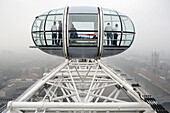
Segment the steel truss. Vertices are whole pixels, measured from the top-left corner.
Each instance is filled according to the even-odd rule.
[[[38,81],[32,86],[22,95],[15,101],[8,102],[8,113],[28,113],[32,112],[39,113],[53,113],[66,112],[73,113],[79,112],[84,113],[84,112],[88,113],[95,112],[115,113],[119,112],[120,113],[124,112],[131,113],[156,113],[149,104],[144,101],[142,97],[143,92],[136,88],[132,87],[125,75],[118,70],[109,68],[98,60],[90,59],[86,59],[86,62],[81,62],[77,59],[70,60],[65,60],[65,62],[53,70]]]

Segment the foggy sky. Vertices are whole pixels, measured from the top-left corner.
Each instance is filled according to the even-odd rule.
[[[99,6],[105,8],[112,9],[122,13],[130,17],[134,24],[136,30],[136,34],[134,42],[130,48],[127,52],[140,52],[144,53],[149,51],[162,51],[166,53],[170,53],[170,15],[169,10],[170,12],[170,0],[26,0],[0,0],[0,50],[10,50],[18,52],[26,52],[28,53],[32,51],[41,51],[37,49],[30,49],[29,46],[33,46],[34,44],[32,40],[31,33],[31,27],[36,16],[53,9],[61,8],[67,6]]]

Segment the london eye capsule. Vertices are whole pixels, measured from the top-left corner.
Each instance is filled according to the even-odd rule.
[[[134,39],[135,33],[135,29],[133,24],[129,17],[122,14],[114,10],[98,7],[75,6],[73,7],[67,7],[59,9],[52,10],[36,17],[32,27],[32,38],[36,46],[41,50],[47,53],[54,55],[65,57],[69,59],[74,58],[93,58],[97,59],[118,54],[124,51],[130,47]]]

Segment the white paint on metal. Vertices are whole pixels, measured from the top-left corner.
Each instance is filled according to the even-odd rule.
[[[86,61],[88,62],[80,62],[77,60],[66,60],[63,64],[56,68],[51,72],[44,77],[22,97],[16,101],[7,103],[9,109],[8,113],[12,113],[16,112],[19,113],[20,110],[26,111],[28,110],[32,110],[35,112],[39,112],[39,111],[43,112],[54,111],[58,112],[59,111],[69,111],[67,112],[76,111],[88,111],[89,113],[92,111],[108,111],[106,112],[113,111],[153,111],[151,107],[147,103],[140,99],[138,95],[128,83],[124,77],[125,76],[121,76],[121,73],[110,69],[106,66],[99,62],[101,61],[92,60],[92,62]],[[36,94],[39,94],[39,89],[43,90],[42,91],[41,96],[44,97],[40,97]],[[123,92],[126,94],[121,98],[121,92]],[[132,102],[130,97],[133,97],[136,101]]]

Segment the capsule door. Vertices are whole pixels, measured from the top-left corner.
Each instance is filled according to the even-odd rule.
[[[97,7],[70,7],[69,9],[67,19],[68,17],[67,25],[68,23],[67,34],[67,38],[68,56],[71,58],[96,58],[98,53],[98,11]]]

